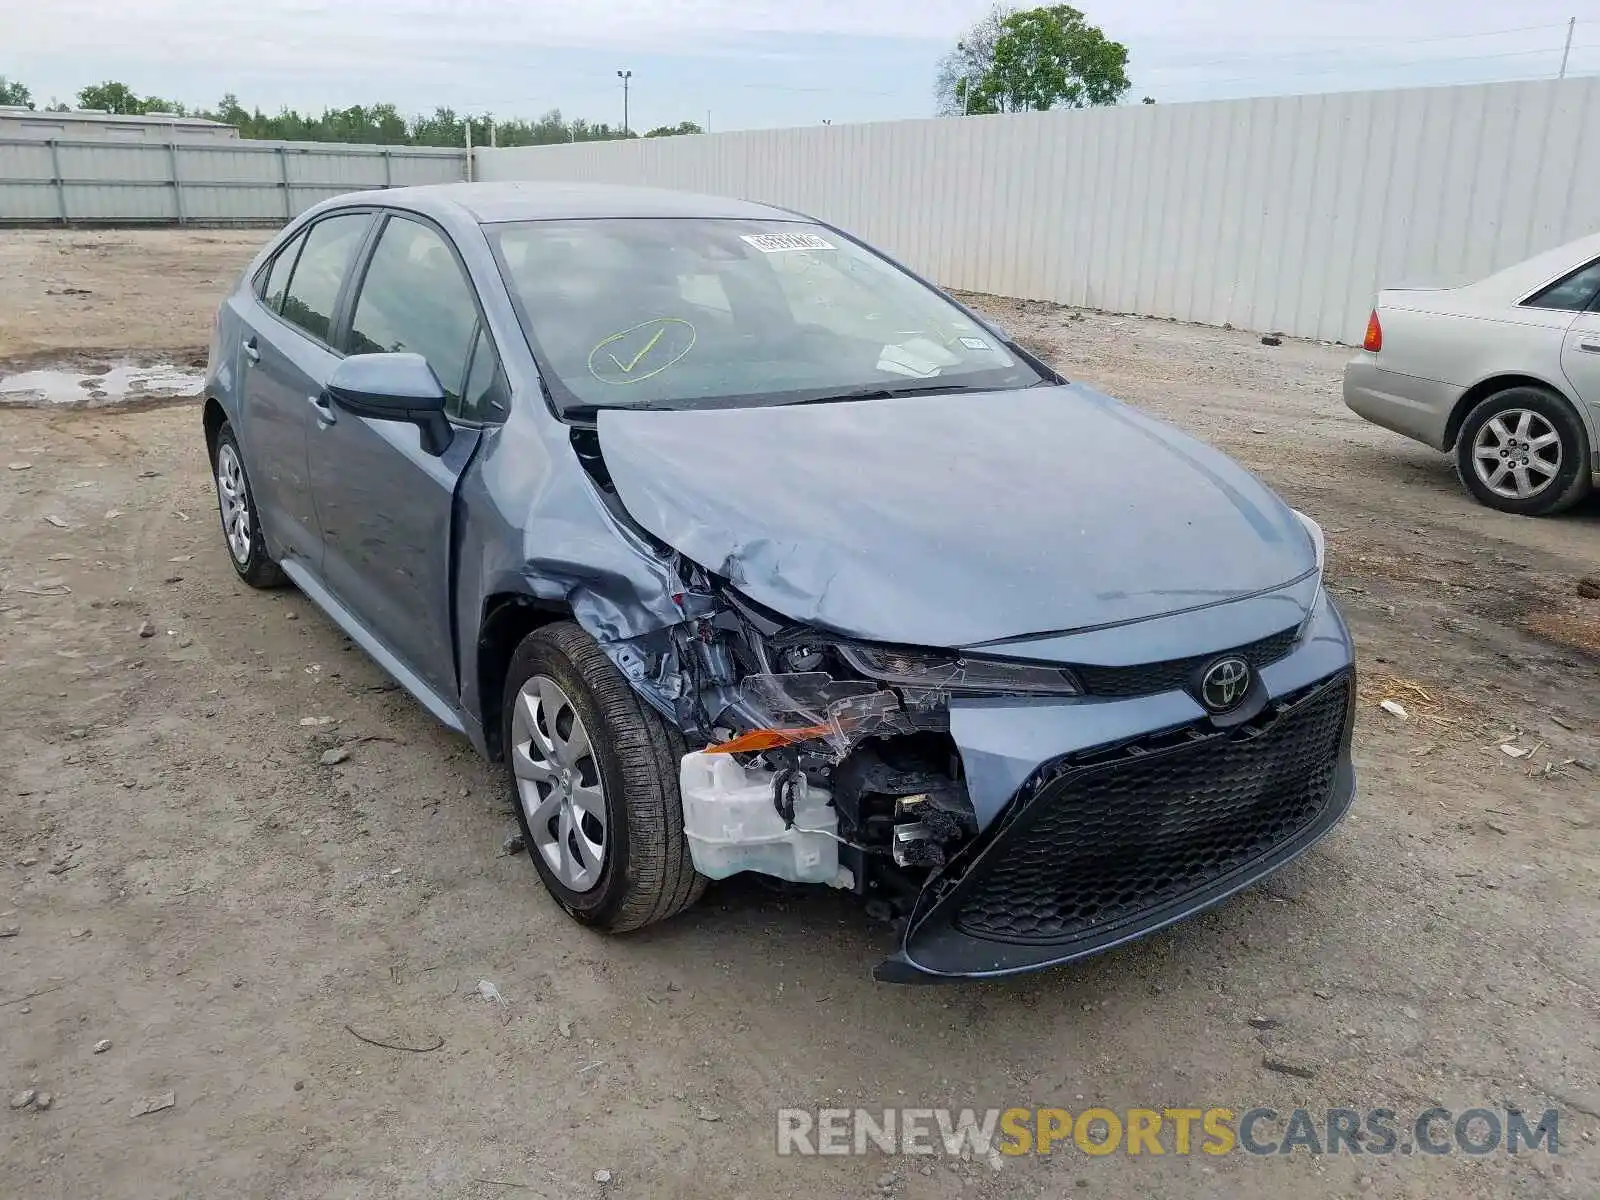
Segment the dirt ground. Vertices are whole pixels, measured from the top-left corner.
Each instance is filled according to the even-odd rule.
[[[1468,501],[1443,457],[1359,422],[1338,400],[1343,349],[1161,322],[989,300],[984,303],[1071,374],[1164,416],[1229,450],[1327,528],[1330,580],[1360,643],[1359,795],[1350,818],[1296,866],[1209,915],[1082,966],[1001,984],[898,989],[870,981],[885,933],[843,899],[722,884],[687,916],[624,940],[590,935],[557,912],[525,859],[500,853],[514,825],[498,773],[435,723],[297,592],[255,593],[238,584],[225,558],[193,404],[120,412],[0,408],[0,927],[0,1043],[0,1095],[48,1091],[53,1107],[0,1108],[0,1194],[21,1197],[1181,1197],[1593,1197],[1600,1193],[1600,773],[1600,601],[1579,597],[1578,579],[1600,573],[1600,502],[1548,522],[1499,516]],[[1104,1106],[1428,1108],[1560,1110],[1560,1156],[1090,1157],[1069,1148],[1041,1159],[779,1158],[774,1148],[777,1107],[1060,1105],[1074,1112]],[[216,299],[264,233],[0,232],[0,360],[204,350]]]

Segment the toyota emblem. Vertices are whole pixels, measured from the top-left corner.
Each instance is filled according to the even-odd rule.
[[[1224,713],[1238,706],[1251,688],[1251,668],[1247,661],[1235,655],[1218,659],[1206,669],[1200,684],[1200,699],[1207,709],[1214,713]]]

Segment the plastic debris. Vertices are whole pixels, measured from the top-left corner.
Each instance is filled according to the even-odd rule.
[[[176,1102],[175,1092],[167,1092],[145,1097],[136,1102],[130,1111],[130,1115],[135,1117],[150,1114],[174,1107]]]
[[[102,1039],[97,1042],[93,1048],[93,1053],[98,1054],[104,1053],[111,1049],[113,1044],[110,1039]]]
[[[595,1170],[593,1178],[595,1182],[601,1184],[609,1184],[612,1180],[613,1176],[611,1171],[604,1169]]]
[[[1385,699],[1380,702],[1380,708],[1389,713],[1403,720],[1408,718],[1407,710],[1397,701],[1390,699]]]
[[[1499,748],[1503,753],[1512,758],[1519,759],[1529,755],[1530,751],[1511,744],[1502,744]]]
[[[344,747],[337,747],[326,751],[320,757],[320,763],[325,766],[332,766],[346,761],[350,756],[349,750]]]
[[[479,996],[486,1001],[504,1006],[507,1003],[494,983],[487,980],[480,980],[477,985],[476,991]]]

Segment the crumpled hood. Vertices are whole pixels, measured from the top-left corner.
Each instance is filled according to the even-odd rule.
[[[1056,387],[793,406],[691,411],[602,410],[597,421],[602,453],[622,503],[638,524],[695,562],[728,578],[744,595],[794,620],[870,641],[950,647],[1121,623],[1213,604],[1279,587],[1316,569],[1312,541],[1284,502],[1225,455],[1080,384]]]

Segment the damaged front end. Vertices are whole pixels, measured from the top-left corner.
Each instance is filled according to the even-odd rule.
[[[899,982],[1006,975],[1071,961],[1107,949],[1206,908],[1284,865],[1334,825],[1354,796],[1349,750],[1354,684],[1349,632],[1320,582],[1320,553],[1293,512],[1240,475],[1215,523],[1242,522],[1227,564],[1183,560],[1175,542],[1160,585],[1137,589],[1105,528],[1083,523],[950,522],[935,556],[905,523],[952,510],[953,497],[854,508],[867,530],[840,521],[798,471],[761,470],[755,447],[793,449],[762,430],[816,419],[782,410],[635,414],[572,436],[601,511],[634,560],[611,571],[629,582],[629,596],[590,573],[567,592],[574,613],[644,700],[698,747],[679,763],[685,835],[696,870],[712,879],[747,872],[852,891],[896,931],[896,947],[875,975]],[[1226,661],[1248,685],[1223,712],[1203,700],[1202,675]],[[750,455],[696,456],[696,438],[730,425],[747,436]],[[1196,452],[1181,460],[1210,478],[1218,472]],[[909,468],[896,479],[909,489],[932,486]],[[860,486],[857,473],[833,473],[829,485]],[[1078,574],[1104,576],[1106,587],[1090,591]],[[1039,563],[1083,562],[1080,574]]]
[[[1094,669],[867,645],[800,626],[757,606],[726,583],[683,561],[687,607],[706,614],[608,648],[640,693],[706,749],[685,756],[681,773],[686,835],[697,870],[715,879],[745,871],[853,890],[875,917],[895,923],[898,946],[875,974],[895,983],[1011,974],[1095,954],[1209,907],[1287,863],[1326,833],[1347,809],[1355,787],[1348,752],[1355,694],[1347,631],[1325,595],[1303,626],[1241,649],[1263,680],[1250,699],[1229,715],[1206,714],[1185,688],[1118,699],[1102,693]],[[1038,764],[1013,783],[997,782],[994,764]],[[1147,668],[1162,677],[1181,661]]]
[[[828,885],[856,892],[879,919],[900,921],[913,913],[925,888],[979,838],[982,823],[967,790],[960,750],[951,736],[950,703],[952,696],[1065,697],[1079,690],[1064,668],[867,645],[829,636],[770,613],[692,563],[674,557],[684,591],[673,599],[694,616],[638,637],[601,643],[638,692],[691,740],[706,747],[684,757],[680,777],[686,836],[697,871],[715,879],[750,870],[794,882]]]

